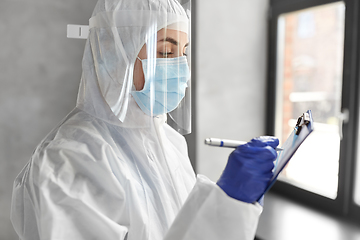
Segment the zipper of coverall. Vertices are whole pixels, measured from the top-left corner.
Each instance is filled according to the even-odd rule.
[[[164,149],[163,140],[165,138],[161,137],[165,135],[162,131],[164,130],[162,129],[160,129],[162,124],[166,124],[165,122],[161,123],[160,122],[162,117],[153,117],[154,121],[153,122],[156,134],[157,134],[158,140],[165,163],[168,171],[169,171],[170,175],[170,180],[173,188],[175,192],[177,198],[177,202],[178,206],[181,206],[180,202],[181,204],[180,198],[177,191],[175,187],[173,174],[170,167],[169,166]]]

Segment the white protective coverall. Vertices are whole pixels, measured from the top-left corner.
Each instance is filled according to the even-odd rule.
[[[200,174],[196,178],[188,157],[185,138],[165,123],[166,115],[151,117],[143,113],[129,93],[125,92],[125,98],[119,100],[118,94],[113,93],[132,81],[131,75],[120,70],[115,72],[123,76],[120,82],[111,81],[100,74],[97,65],[100,61],[95,53],[101,50],[95,42],[101,31],[91,30],[89,39],[86,44],[83,60],[83,71],[76,108],[38,145],[31,159],[17,177],[14,184],[11,214],[11,221],[21,240],[81,240],[100,239],[113,240],[117,239],[140,240],[182,239],[187,240],[204,239],[208,240],[231,239],[253,240],[262,208],[258,203],[250,204],[238,201],[228,196],[214,183]],[[177,3],[172,0],[100,0],[95,8],[93,16],[105,11],[109,12],[129,8],[141,10],[150,9],[155,5],[161,9],[162,2],[176,6],[165,10],[177,14]],[[143,46],[143,40],[135,41],[147,27],[130,26],[128,30],[133,32],[130,38],[120,38],[124,46],[130,66],[136,60],[137,51]],[[121,66],[128,64],[124,59],[111,59]],[[127,108],[125,120],[119,121],[125,104]]]

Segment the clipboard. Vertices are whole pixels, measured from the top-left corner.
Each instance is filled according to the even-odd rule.
[[[305,140],[314,130],[312,114],[311,110],[309,110],[302,114],[298,119],[293,131],[282,146],[283,151],[279,152],[278,155],[273,172],[273,176],[270,181],[268,186],[264,191],[263,195],[270,190],[270,189],[276,181],[279,175],[293,156],[297,150]]]

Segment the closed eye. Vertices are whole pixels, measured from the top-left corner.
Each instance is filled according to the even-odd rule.
[[[175,54],[172,52],[158,52],[158,54],[159,54],[163,57],[165,58],[169,56],[170,55]]]

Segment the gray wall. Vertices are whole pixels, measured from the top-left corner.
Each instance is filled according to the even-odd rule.
[[[66,23],[87,24],[96,0],[25,0],[0,0],[0,31],[2,35],[0,39],[0,162],[0,240],[11,240],[17,239],[9,219],[11,194],[13,180],[31,156],[33,150],[43,137],[74,107],[81,73],[81,61],[85,40],[66,39]],[[266,40],[266,13],[268,0],[230,0],[197,0],[197,13],[193,13],[197,20],[197,97],[197,120],[196,124],[197,144],[197,172],[208,175],[213,181],[217,179],[226,162],[230,150],[221,149],[204,146],[203,141],[205,137],[219,137],[246,140],[264,133]]]
[[[266,65],[267,51],[266,47],[267,37],[267,20],[268,0],[242,0],[238,1],[230,0],[213,1],[205,0],[199,0],[197,6],[197,53],[197,77],[196,81],[197,87],[197,120],[196,124],[197,132],[197,172],[208,176],[211,180],[216,181],[220,175],[227,161],[228,155],[232,150],[208,146],[204,145],[204,138],[213,137],[242,140],[249,140],[254,137],[263,135],[265,131]]]
[[[0,240],[7,240],[18,239],[9,220],[12,185],[14,179],[31,156],[33,150],[43,137],[70,111],[75,107],[78,87],[81,75],[81,62],[85,40],[66,39],[66,27],[67,23],[82,24],[87,24],[97,0],[0,0],[0,7],[0,96],[0,228]]]

